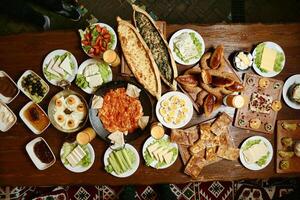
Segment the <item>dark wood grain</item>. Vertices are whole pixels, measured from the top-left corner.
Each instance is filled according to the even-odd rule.
[[[40,172],[32,163],[25,150],[25,145],[36,137],[23,123],[19,117],[17,123],[10,131],[0,134],[1,139],[0,152],[0,185],[55,185],[78,184],[106,184],[113,185],[136,184],[173,183],[182,183],[194,180],[184,174],[182,162],[179,158],[171,168],[160,170],[145,167],[143,159],[139,168],[133,176],[126,178],[116,178],[105,172],[103,165],[103,156],[107,146],[99,137],[92,141],[96,156],[95,162],[89,171],[79,174],[73,173],[65,169],[59,158],[59,151],[67,135],[58,131],[51,125],[41,136],[45,138],[55,154],[57,161],[53,166],[46,170]],[[254,45],[262,41],[274,41],[282,47],[286,55],[286,65],[283,71],[275,78],[283,80],[292,75],[300,72],[300,24],[276,25],[219,25],[207,26],[185,25],[167,25],[168,37],[177,30],[183,28],[192,28],[199,32],[204,39],[207,48],[220,44],[224,44],[226,56],[238,49],[251,50]],[[26,69],[32,69],[42,76],[42,62],[47,53],[55,49],[65,49],[73,53],[79,64],[88,58],[81,49],[79,37],[76,31],[61,31],[55,32],[28,34],[0,37],[0,68],[5,71],[16,81]],[[284,176],[275,173],[275,164],[274,159],[268,167],[260,171],[250,171],[241,166],[240,162],[222,161],[204,168],[201,179],[205,181],[214,180],[232,180],[252,178],[264,178],[278,176]],[[254,134],[263,135],[269,139],[274,145],[274,135],[267,135],[234,128],[231,133],[237,146],[246,138]],[[278,119],[299,119],[300,111],[292,109],[283,104],[283,108],[278,114]],[[30,100],[22,93],[8,106],[18,115],[21,108]],[[41,106],[46,110],[51,97],[62,89],[51,85],[50,91],[45,99],[41,102]],[[141,154],[142,144],[149,135],[148,132],[132,143]],[[203,116],[199,116],[194,112],[193,118],[187,127],[206,120]],[[87,100],[91,97],[83,93],[80,89],[73,85],[72,89],[82,93]],[[180,72],[188,68],[186,67],[178,66]],[[118,73],[120,69],[114,68],[114,73]],[[287,176],[295,176],[295,174],[283,174]]]

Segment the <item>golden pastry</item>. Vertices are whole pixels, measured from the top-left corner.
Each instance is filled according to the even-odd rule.
[[[268,87],[270,83],[269,79],[265,78],[261,78],[259,81],[259,87],[264,89]]]
[[[257,129],[259,128],[261,124],[261,120],[257,119],[259,118],[253,118],[255,119],[251,119],[249,123],[250,128]]]
[[[274,111],[279,112],[277,111],[281,110],[282,106],[281,102],[278,100],[276,100],[272,102],[272,106],[271,106]]]

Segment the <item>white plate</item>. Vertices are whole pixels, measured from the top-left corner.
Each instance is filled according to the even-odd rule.
[[[150,162],[150,166],[156,169],[163,169],[167,168],[174,164],[177,159],[178,155],[178,145],[175,143],[170,142],[170,146],[173,147],[175,147],[177,150],[177,155],[175,155],[175,159],[170,163],[164,166],[157,168],[156,168],[156,164],[159,162],[157,161],[156,160],[151,163]],[[152,143],[155,141],[159,141],[150,136],[145,142],[143,146],[142,152],[144,160],[145,160],[145,157],[144,152],[147,151],[147,147]],[[168,135],[164,135],[164,137],[160,139],[169,140],[170,137]]]
[[[274,71],[270,72],[266,72],[266,73],[261,71],[256,65],[255,63],[256,55],[256,48],[254,49],[252,53],[253,59],[253,68],[257,74],[258,74],[264,77],[273,77],[277,75],[283,70],[285,63],[285,55],[282,48],[277,44],[273,42],[263,42],[263,45],[264,43],[266,47],[276,50],[278,52],[283,53],[284,57],[284,60],[282,64],[282,68],[281,71],[277,72]]]
[[[300,104],[298,104],[290,100],[288,96],[288,91],[291,86],[295,83],[300,83],[300,74],[296,74],[288,78],[285,82],[283,87],[283,91],[282,93],[285,103],[290,107],[296,109],[300,109]]]
[[[49,91],[49,86],[38,74],[31,70],[26,70],[19,79],[17,83],[18,88],[29,98],[32,100],[33,100],[27,91],[25,91],[25,90],[22,86],[22,79],[28,75],[31,74],[33,74],[40,78],[42,85],[44,85],[46,88],[46,92],[43,97],[42,97],[40,101],[34,103],[38,103],[41,102],[48,93]]]
[[[16,84],[13,80],[5,71],[1,70],[0,69],[0,74],[3,74],[8,77],[15,87],[16,87],[17,91],[16,95],[13,97],[10,98],[12,99],[7,100],[7,98],[0,94],[0,100],[6,104],[8,104],[14,100],[18,95],[20,91],[20,90]]]
[[[189,97],[181,92],[173,91],[171,92],[165,93],[159,100],[156,105],[156,115],[160,123],[162,123],[165,127],[173,129],[180,128],[184,127],[191,119],[193,115],[193,105]],[[185,100],[188,110],[187,114],[184,120],[180,123],[176,125],[172,123],[166,123],[163,118],[159,112],[159,110],[161,107],[161,102],[170,97],[175,95]]]
[[[26,145],[26,150],[28,154],[32,161],[39,170],[44,170],[48,168],[53,165],[56,161],[55,155],[53,153],[50,147],[46,141],[41,137],[37,137]],[[47,164],[46,163],[42,163],[38,158],[34,152],[33,148],[36,143],[40,141],[44,141],[51,152],[52,155],[54,159],[53,160],[53,161]]]
[[[8,110],[12,115],[14,119],[13,118],[13,122],[4,129],[3,130],[1,126],[0,131],[5,132],[9,130],[16,122],[17,121],[17,117],[16,116],[10,108],[4,103],[3,104],[0,100],[0,105],[2,105],[8,109]]]
[[[68,52],[69,53],[70,53],[71,60],[74,64],[75,65],[74,67],[73,74],[71,75],[68,74],[66,77],[66,79],[61,79],[64,80],[65,80],[71,83],[74,80],[77,73],[78,68],[78,64],[76,59],[73,54],[68,51],[62,49],[58,49],[49,53],[45,58],[42,65],[44,77],[52,84],[56,86],[59,86],[59,82],[62,80],[52,80],[48,79],[44,72],[47,64],[57,55],[61,56],[62,55]]]
[[[203,54],[204,54],[205,48],[205,44],[203,39],[201,35],[197,32],[191,29],[181,29],[173,34],[169,41],[169,46],[171,50],[173,56],[176,62],[183,65],[193,65],[197,63],[200,59]],[[182,33],[185,33],[183,32],[188,32],[188,33],[192,32],[195,33],[196,38],[198,39],[202,46],[201,52],[199,58],[196,58],[192,59],[187,63],[182,60],[177,55],[174,51],[174,39]]]
[[[50,124],[50,121],[47,115],[43,109],[37,104],[36,104],[39,109],[41,109],[45,116],[47,116],[47,117],[49,121],[47,126],[41,131],[37,130],[36,128],[32,126],[30,122],[25,118],[24,113],[27,108],[33,104],[35,103],[32,101],[29,102],[20,110],[19,115],[20,117],[31,131],[35,134],[40,134],[45,131]]]
[[[94,59],[88,59],[82,63],[81,64],[78,69],[77,75],[78,74],[83,74],[83,72],[86,66],[90,65],[90,64],[102,62],[103,61],[101,61]],[[96,88],[92,88],[88,87],[86,88],[81,88],[83,91],[89,94],[95,93],[94,92],[98,89]],[[110,77],[108,78],[108,82],[111,81],[112,81],[112,72],[110,66],[108,65],[110,73]]]
[[[104,27],[108,29],[109,33],[113,35],[114,39],[114,43],[112,45],[111,49],[114,50],[116,48],[117,44],[117,36],[113,28],[107,24],[103,23],[93,23],[95,24],[91,24],[90,27],[97,25],[97,24],[101,26],[102,27]],[[93,56],[89,55],[84,49],[83,50],[88,56],[92,57]],[[85,30],[81,30],[83,31],[84,34],[85,32]],[[82,42],[81,45],[83,47]],[[82,41],[82,38],[81,39]]]
[[[125,148],[127,148],[131,150],[135,155],[136,157],[136,161],[133,166],[132,169],[127,171],[122,174],[119,174],[119,175],[114,172],[113,172],[110,174],[116,177],[123,178],[128,177],[135,173],[138,168],[140,163],[140,159],[139,155],[137,151],[133,146],[129,144],[125,144]],[[111,152],[112,154],[113,149],[109,147],[106,151],[104,155],[104,165],[107,166],[109,164],[108,159]]]
[[[88,142],[87,147],[90,153],[91,159],[91,163],[87,166],[86,167],[80,166],[73,167],[70,165],[68,165],[64,164],[61,157],[63,153],[63,148],[61,148],[60,155],[61,161],[66,168],[71,171],[77,173],[79,173],[87,171],[93,164],[95,160],[95,153],[93,148],[91,144],[89,143]]]
[[[242,144],[240,150],[239,155],[240,153],[240,159],[243,165],[247,168],[251,170],[260,170],[264,168],[271,162],[273,155],[273,148],[271,143],[265,138],[261,136],[254,136],[247,138]],[[260,166],[255,163],[250,163],[252,164],[247,163],[244,157],[243,150],[242,150],[245,145],[248,141],[254,140],[258,140],[259,139],[263,141],[266,145],[270,153],[270,154],[265,164],[266,165]]]

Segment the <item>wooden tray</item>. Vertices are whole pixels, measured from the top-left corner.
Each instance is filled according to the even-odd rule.
[[[126,61],[122,53],[121,58],[121,73],[126,74],[130,76],[134,76],[133,75],[129,67],[128,66]],[[156,26],[157,26],[159,31],[161,32],[165,39],[166,39],[166,22],[164,21],[156,21]]]
[[[267,88],[263,89],[259,88],[258,85],[259,80],[264,77],[262,77],[251,73],[246,73],[244,77],[244,91],[240,94],[247,98],[246,104],[243,108],[237,109],[237,112],[235,118],[234,126],[245,129],[250,130],[266,133],[271,134],[269,133],[273,133],[275,125],[277,114],[277,112],[271,109],[269,114],[265,114],[252,111],[251,111],[249,107],[252,93],[257,92],[261,94],[267,94],[271,96],[272,97],[272,101],[277,100],[281,101],[281,96],[283,84],[283,81],[270,78],[266,78],[271,82]],[[258,129],[254,129],[250,127],[249,126],[249,120],[256,118],[257,118],[261,120],[261,125]],[[269,131],[265,130],[265,124],[268,123],[272,125],[272,130]],[[276,89],[274,89],[274,84],[279,82],[280,86],[280,87]],[[245,123],[244,125],[240,125],[239,122],[240,119],[244,119]],[[248,79],[253,79],[253,80],[252,84],[248,84]]]
[[[295,154],[292,158],[288,159],[290,162],[290,168],[285,170],[280,169],[279,164],[281,160],[284,160],[277,154],[278,150],[282,150],[283,148],[283,144],[282,146],[281,139],[284,137],[290,137],[294,140],[292,141],[299,140],[300,140],[300,128],[298,124],[297,127],[295,131],[288,131],[283,128],[282,125],[283,122],[294,123],[299,124],[300,122],[300,120],[278,120],[277,123],[277,138],[276,165],[276,172],[279,173],[285,173],[300,172],[300,157],[297,157]]]

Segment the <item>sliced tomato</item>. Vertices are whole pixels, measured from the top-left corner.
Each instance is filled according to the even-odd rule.
[[[100,25],[96,25],[96,29],[100,34],[102,29],[100,26]]]
[[[99,47],[98,49],[97,47],[95,50],[95,55],[99,55],[100,51]]]
[[[82,40],[81,43],[85,46],[90,45],[90,42],[86,40]]]
[[[104,35],[109,32],[107,30],[104,26],[101,31],[101,35]]]
[[[107,39],[111,37],[109,33],[106,34],[105,35],[104,33],[103,38]]]

